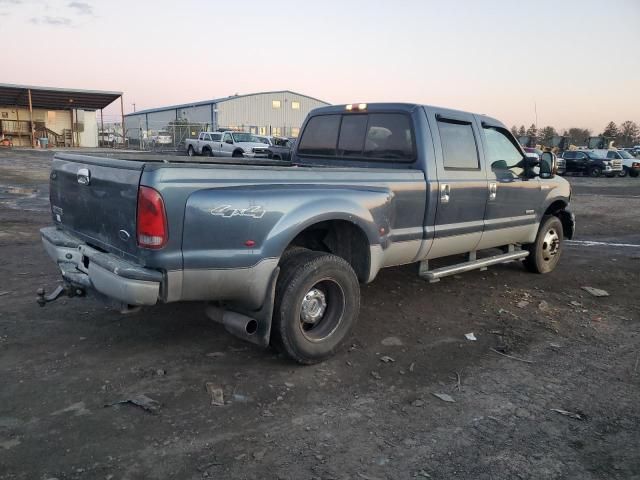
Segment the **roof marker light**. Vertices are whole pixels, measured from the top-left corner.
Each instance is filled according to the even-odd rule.
[[[353,105],[351,104],[347,104],[345,108],[346,108],[347,111],[351,111],[353,109]]]
[[[365,103],[361,103],[358,105],[358,109],[361,110],[366,110],[367,108],[367,104]]]

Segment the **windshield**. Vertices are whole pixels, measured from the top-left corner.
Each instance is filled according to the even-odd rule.
[[[623,157],[621,158],[629,159],[633,159],[634,157],[628,152],[624,150],[619,150],[618,153]]]
[[[232,133],[235,142],[237,143],[244,142],[249,142],[260,143],[260,142],[253,134],[249,133]]]
[[[604,154],[599,152],[587,152],[587,155],[592,158],[602,159],[606,158]]]

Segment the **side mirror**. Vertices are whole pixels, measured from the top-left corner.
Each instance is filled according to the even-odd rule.
[[[228,139],[224,142],[227,144],[233,145],[233,140]]]
[[[508,169],[508,165],[506,161],[504,160],[496,160],[498,161],[494,161],[491,165],[492,170],[506,170]]]
[[[553,178],[557,171],[557,157],[553,153],[549,152],[543,152],[540,158],[540,171],[539,176],[542,178]]]

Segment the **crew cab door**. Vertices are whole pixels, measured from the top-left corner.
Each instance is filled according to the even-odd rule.
[[[576,152],[573,162],[573,171],[584,172],[588,171],[588,165],[589,159],[587,155],[583,152]]]
[[[547,192],[542,187],[548,187],[543,179],[525,177],[521,162],[524,160],[524,155],[515,138],[501,125],[493,125],[484,121],[478,121],[478,126],[482,133],[481,138],[483,144],[488,184],[488,193],[483,235],[477,249],[489,248],[511,244],[532,242],[537,232],[537,211],[543,202],[543,197]]]
[[[434,240],[426,258],[434,258],[474,251],[482,236],[486,203],[488,194],[487,179],[481,160],[479,134],[473,115],[445,110],[426,109],[431,128],[436,156],[436,170],[438,181],[438,202],[434,230]]]
[[[223,134],[221,145],[221,155],[227,157],[231,157],[234,149],[233,138],[231,133],[227,132]]]

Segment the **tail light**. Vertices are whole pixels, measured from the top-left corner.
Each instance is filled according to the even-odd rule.
[[[168,237],[166,214],[163,200],[159,192],[152,188],[144,186],[140,186],[138,191],[137,212],[137,225],[136,230],[138,246],[151,249],[160,249],[166,245]]]

